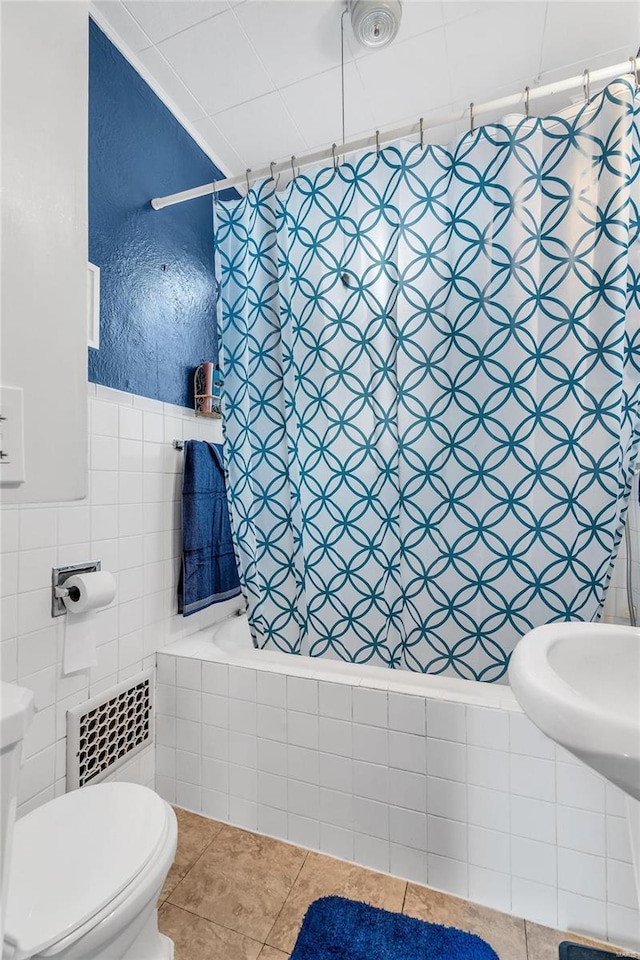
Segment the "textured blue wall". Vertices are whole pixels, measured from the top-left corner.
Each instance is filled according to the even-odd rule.
[[[89,259],[101,268],[101,307],[100,350],[89,349],[89,380],[103,385],[173,403],[192,405],[191,372],[203,359],[217,359],[215,309],[217,290],[213,268],[212,205],[208,197],[156,212],[148,204],[152,196],[166,195],[222,176],[219,171],[99,28],[90,20],[89,65]]]

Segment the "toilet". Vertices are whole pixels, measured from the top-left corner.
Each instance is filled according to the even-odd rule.
[[[174,810],[151,789],[133,783],[117,782],[87,786],[49,801],[16,822],[11,833],[17,783],[9,790],[5,780],[2,799],[9,804],[9,810],[3,810],[3,825],[10,852],[10,863],[3,863],[3,935],[2,960],[38,960],[45,957],[61,960],[173,960],[173,942],[157,930],[157,900],[176,853],[177,825]],[[2,754],[8,753],[3,715]],[[13,754],[21,746],[14,733]]]

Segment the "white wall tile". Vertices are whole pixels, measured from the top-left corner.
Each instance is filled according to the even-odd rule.
[[[503,912],[510,912],[511,906],[511,876],[507,873],[503,873],[470,864],[469,869],[469,898],[473,901]]]
[[[500,790],[507,790],[509,786],[509,757],[507,753],[475,746],[467,746],[467,775],[469,784]]]
[[[512,876],[512,911],[515,916],[528,918],[537,923],[557,929],[558,923],[557,890],[555,886],[550,886]]]
[[[427,737],[443,740],[451,740],[466,743],[466,721],[465,708],[463,704],[434,700],[429,699],[427,703]]]
[[[389,791],[389,769],[381,765],[354,760],[353,765],[353,791],[355,796],[363,797],[384,803],[388,803]]]
[[[467,784],[433,777],[427,777],[427,808],[433,815],[467,822]]]
[[[424,737],[426,730],[426,704],[424,698],[417,696],[411,696],[390,692],[388,696],[389,730],[413,734]]]
[[[468,774],[467,761],[467,748],[465,744],[449,741],[433,739],[428,736],[426,744],[427,752],[427,771],[429,776],[465,782]]]
[[[606,816],[606,852],[608,857],[626,862],[631,862],[631,843],[628,823],[626,817],[620,817]]]
[[[349,758],[320,752],[318,756],[319,762],[318,782],[323,787],[348,793],[353,792],[353,761]]]
[[[257,709],[257,727],[261,736],[267,739],[286,742],[287,738],[287,713],[285,709],[258,704]]]
[[[548,885],[555,885],[556,881],[557,859],[557,848],[553,845],[514,836],[511,839],[511,869],[514,876]]]
[[[256,701],[257,691],[256,671],[236,666],[229,666],[229,696],[243,700]]]
[[[376,871],[389,872],[389,844],[383,840],[367,835],[356,833],[354,835],[354,855],[357,862]]]
[[[597,856],[604,857],[607,851],[605,823],[605,818],[603,814],[597,814],[587,811],[557,806],[557,841],[559,846]]]
[[[318,714],[318,685],[317,681],[291,676],[287,676],[287,708],[290,710],[314,714]]]
[[[450,859],[467,861],[467,825],[460,822],[438,817],[428,816],[427,835],[428,851]]]
[[[390,777],[389,792],[390,802],[395,805],[406,807],[423,813],[427,808],[427,778],[419,774],[397,770],[392,770]]]
[[[319,849],[326,854],[348,861],[353,860],[354,854],[354,840],[353,831],[349,830],[331,824],[320,822],[320,845]]]
[[[426,770],[427,759],[425,738],[408,733],[403,733],[390,730],[388,735],[389,739],[389,763],[392,767],[424,774]]]
[[[262,671],[258,671],[257,676],[257,698],[259,703],[280,708],[285,708],[287,704],[286,693],[286,683],[287,679],[284,675],[276,673]]]
[[[388,723],[387,700],[387,692],[356,686],[353,690],[353,718],[354,722],[386,728]]]
[[[353,759],[388,765],[389,761],[390,749],[390,739],[392,733],[377,727],[373,727],[360,724],[352,724],[353,742]]]
[[[348,684],[340,684],[321,681],[319,685],[319,711],[321,716],[350,722],[352,718],[352,687]]]
[[[556,844],[557,826],[557,808],[554,804],[528,797],[518,796],[512,796],[510,801],[511,819],[511,831],[513,835],[552,844]]]
[[[605,804],[605,786],[603,780],[584,766],[573,765],[564,763],[557,763],[556,768],[557,796],[557,803],[594,812],[604,812]]]
[[[319,748],[322,752],[351,757],[353,750],[352,724],[348,722],[320,716],[319,721]]]
[[[390,858],[390,872],[394,875],[423,885],[427,884],[428,866],[427,854],[421,850],[391,842],[389,846]]]
[[[344,793],[321,786],[319,790],[320,817],[322,821],[344,829],[352,829],[354,824],[354,798],[349,794]],[[361,801],[366,805],[370,801]]]
[[[505,711],[488,709],[483,707],[468,706],[466,711],[467,723],[467,743],[496,750],[509,750],[509,714]]]
[[[510,758],[510,784],[512,794],[553,802],[556,798],[555,781],[555,765],[552,761],[512,754]]]
[[[47,507],[43,508],[24,508],[19,511],[19,535],[20,551],[31,550],[55,545],[57,541],[57,512],[55,508]]]
[[[468,826],[468,858],[470,864],[509,875],[510,871],[510,840],[507,834],[472,825]]]
[[[290,778],[300,780],[312,784],[319,784],[319,756],[318,751],[289,744],[287,748],[287,774]]]
[[[614,860],[609,860],[606,864],[606,896],[607,900],[618,905],[638,910],[638,892],[636,886],[632,864]],[[600,869],[599,865],[596,869],[598,876],[598,897],[602,898],[600,883]],[[605,862],[598,859],[599,864]],[[594,880],[594,889],[596,885]]]
[[[465,898],[468,894],[468,864],[460,861],[450,859],[429,852],[428,859],[428,886]]]
[[[558,890],[558,928],[564,930],[577,930],[597,937],[601,935],[601,931],[606,930],[606,907],[604,902],[565,891]]]
[[[281,777],[286,778],[288,774],[288,748],[285,743],[258,737],[257,742],[257,761],[258,769]]]
[[[510,732],[510,748],[512,753],[521,754],[530,757],[538,757],[542,759],[555,760],[555,744],[537,729],[527,717],[519,713],[509,712]]]

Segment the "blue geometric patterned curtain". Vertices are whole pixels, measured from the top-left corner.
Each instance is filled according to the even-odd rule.
[[[280,195],[265,181],[239,201],[216,204],[216,245],[222,290],[221,327],[226,443],[232,524],[256,644],[280,650],[490,681],[504,677],[512,649],[523,632],[546,621],[597,619],[621,535],[639,438],[640,310],[638,102],[629,83],[617,80],[570,121],[558,117],[484,126],[450,147],[393,146],[349,163],[300,176]]]

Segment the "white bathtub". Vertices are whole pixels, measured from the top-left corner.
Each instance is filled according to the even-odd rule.
[[[257,650],[252,645],[246,616],[236,616],[211,629],[171,644],[158,653],[156,740],[157,790],[169,801],[212,817],[449,892],[533,921],[634,947],[640,938],[640,926],[623,796],[537,731],[521,711],[507,686]]]
[[[240,666],[306,678],[393,691],[400,694],[419,695],[432,699],[519,711],[520,707],[509,687],[504,684],[494,684],[436,675],[420,674],[406,670],[390,670],[376,665],[360,665],[333,659],[293,655],[276,651],[256,649],[253,645],[247,616],[243,614],[231,617],[213,628],[171,645],[161,652],[180,652],[180,656],[193,656],[202,660],[221,661]]]

